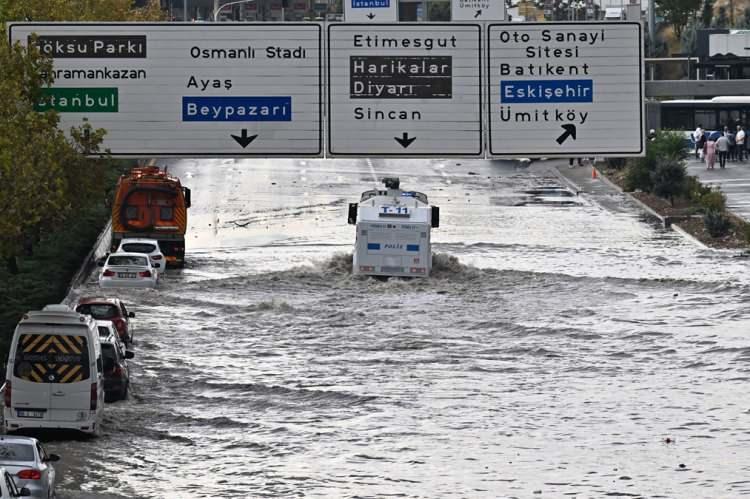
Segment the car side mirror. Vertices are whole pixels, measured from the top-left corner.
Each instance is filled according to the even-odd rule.
[[[44,461],[51,462],[56,462],[60,460],[60,456],[56,454],[48,454],[48,458]]]
[[[125,353],[125,357],[126,359],[130,359],[134,358],[135,355],[133,351],[127,350]]]
[[[356,203],[349,203],[348,214],[348,219],[347,217],[348,224],[352,224],[352,225],[356,224],[357,220],[357,212],[358,204]]]
[[[31,494],[30,490],[26,487],[22,487],[19,491],[19,496],[22,497],[27,497],[31,496]]]
[[[129,312],[128,315],[129,318],[134,318],[135,316],[134,312]]]

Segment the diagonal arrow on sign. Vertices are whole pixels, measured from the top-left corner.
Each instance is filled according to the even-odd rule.
[[[474,18],[475,18],[479,17],[482,13],[482,10],[480,9],[478,10],[477,10],[474,16]]]
[[[409,138],[408,136],[408,132],[404,132],[401,138],[397,137],[393,137],[402,147],[407,148],[416,140],[416,137],[413,137]]]
[[[560,126],[566,131],[559,136],[556,140],[558,144],[562,145],[566,141],[569,136],[574,140],[576,140],[576,126],[573,124],[565,124]]]
[[[231,136],[243,149],[247,147],[258,135],[247,136],[247,129],[242,129],[240,137],[232,134]]]

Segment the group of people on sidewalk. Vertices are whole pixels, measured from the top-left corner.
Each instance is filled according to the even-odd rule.
[[[699,124],[692,136],[695,147],[695,158],[704,160],[708,169],[714,169],[716,158],[718,156],[720,168],[725,168],[727,161],[744,161],[749,157],[748,142],[744,126],[736,125],[736,131],[731,131],[726,125],[717,138],[714,132],[709,134],[703,130],[702,125]]]

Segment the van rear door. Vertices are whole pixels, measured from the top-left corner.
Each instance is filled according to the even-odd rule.
[[[88,340],[81,327],[57,328],[54,333],[35,332],[32,328],[19,335],[14,363],[14,373],[12,403],[19,417],[39,418],[48,421],[75,421],[87,418],[90,404],[91,390],[91,371]]]

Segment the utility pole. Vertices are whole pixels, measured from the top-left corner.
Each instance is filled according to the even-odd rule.
[[[183,19],[186,23],[188,20],[187,1],[188,0],[183,0]]]

